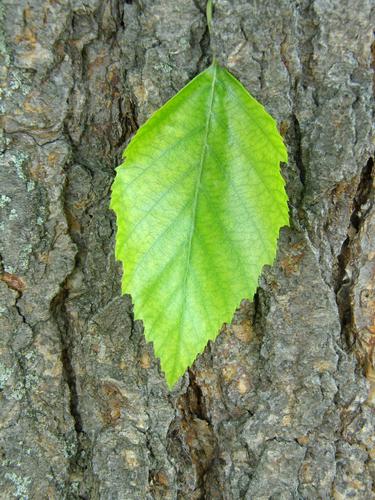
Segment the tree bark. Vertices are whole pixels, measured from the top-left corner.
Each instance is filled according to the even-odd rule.
[[[276,118],[289,150],[289,163],[282,168],[290,201],[291,227],[282,229],[276,263],[264,270],[254,302],[243,301],[235,316],[170,394],[150,346],[145,343],[140,318],[133,318],[131,298],[120,294],[121,269],[114,257],[115,219],[108,207],[110,188],[123,149],[139,125],[209,63],[210,54],[203,0],[3,0],[1,12],[4,30],[0,41],[2,117],[0,188],[1,281],[0,418],[1,498],[38,499],[318,499],[373,499],[375,378],[373,357],[375,328],[375,217],[371,129],[372,123],[371,0],[214,1],[212,44],[219,59]]]

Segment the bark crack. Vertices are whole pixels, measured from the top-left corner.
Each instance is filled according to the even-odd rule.
[[[347,236],[342,246],[341,251],[337,258],[339,270],[335,288],[336,300],[338,307],[341,326],[341,333],[347,345],[350,349],[356,341],[353,320],[353,307],[351,298],[351,294],[354,282],[354,277],[352,271],[351,265],[353,258],[353,243],[373,205],[374,175],[374,163],[371,157],[365,166],[362,170],[356,193],[353,200],[353,208],[347,233]]]
[[[294,157],[295,163],[299,173],[300,180],[302,185],[302,189],[301,198],[303,199],[304,192],[306,183],[306,168],[303,161],[302,156],[302,138],[300,126],[298,119],[295,113],[292,113],[292,119],[295,139],[296,149],[295,147]]]
[[[69,469],[70,477],[80,481],[83,479],[83,475],[88,465],[90,456],[88,439],[84,431],[82,418],[79,407],[78,380],[73,361],[74,358],[73,353],[74,345],[68,318],[68,314],[66,306],[66,302],[68,298],[68,291],[66,287],[66,283],[64,283],[60,291],[53,301],[51,309],[60,333],[61,351],[61,358],[63,370],[63,377],[69,391],[69,407],[70,413],[73,419],[75,434],[76,432],[76,453],[70,458]]]
[[[208,498],[207,484],[209,473],[217,458],[218,452],[218,444],[216,434],[207,412],[202,391],[197,380],[193,369],[189,369],[189,376],[190,382],[185,394],[180,399],[179,406],[182,411],[182,417],[181,426],[184,433],[184,440],[188,447],[190,459],[195,470],[196,477],[194,493],[196,499],[201,499]]]
[[[207,23],[206,22],[206,17],[205,8],[199,4],[198,0],[193,0],[195,6],[203,18],[205,24],[205,28],[199,40],[199,45],[201,53],[200,57],[197,63],[197,75],[201,71],[208,66],[208,60],[210,49],[210,35]]]

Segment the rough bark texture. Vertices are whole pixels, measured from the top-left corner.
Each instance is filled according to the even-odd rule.
[[[371,0],[234,0],[216,0],[212,41],[221,62],[229,68],[277,119],[289,149],[290,161],[283,169],[290,198],[291,227],[282,230],[277,261],[263,273],[254,303],[243,302],[233,321],[207,349],[173,392],[169,394],[150,345],[145,345],[141,321],[134,321],[130,296],[120,297],[121,270],[114,258],[115,220],[108,207],[110,186],[124,146],[139,124],[210,62],[203,0],[4,0],[1,9],[4,31],[0,39],[2,120],[0,185],[1,321],[0,375],[1,395],[0,418],[0,498],[41,499],[318,499],[373,499],[375,374],[373,361],[374,337],[375,218],[371,129],[372,117]]]

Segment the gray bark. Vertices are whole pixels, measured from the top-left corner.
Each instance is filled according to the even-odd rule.
[[[151,347],[144,342],[141,318],[133,319],[131,297],[120,295],[121,268],[114,258],[115,219],[108,207],[110,187],[122,150],[138,125],[210,62],[203,0],[4,0],[0,10],[4,31],[0,41],[2,117],[0,188],[1,320],[0,377],[1,392],[0,419],[0,498],[39,499],[318,499],[373,499],[375,378],[373,367],[374,333],[375,219],[371,127],[372,120],[371,0],[323,0],[215,1],[212,42],[221,63],[233,72],[278,121],[289,150],[289,164],[282,166],[290,199],[291,227],[282,229],[276,263],[264,270],[254,303],[243,301],[232,322],[206,350],[172,393],[168,392]]]

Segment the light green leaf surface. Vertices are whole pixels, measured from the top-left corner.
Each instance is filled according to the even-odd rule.
[[[132,294],[136,319],[143,319],[146,339],[152,341],[168,383],[171,388],[210,340],[215,339],[222,324],[230,321],[242,298],[253,298],[262,267],[274,261],[280,227],[288,224],[287,198],[278,163],[287,161],[287,153],[274,121],[263,108],[229,72],[215,63],[194,79],[160,109],[141,127],[124,152],[125,162],[118,168],[113,187],[111,205],[117,216],[116,258],[123,262],[123,292]]]

